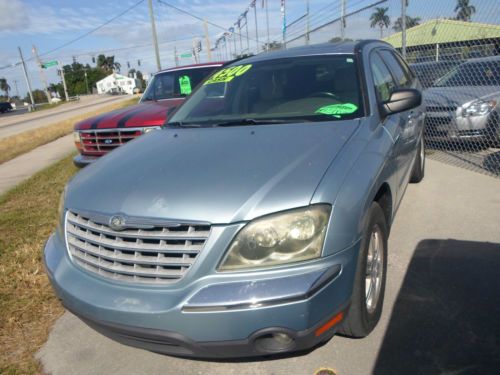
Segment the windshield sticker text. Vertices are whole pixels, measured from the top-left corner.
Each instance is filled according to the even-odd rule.
[[[180,94],[183,95],[188,95],[191,93],[192,89],[190,80],[189,76],[185,75],[186,76],[180,76],[179,78]]]
[[[252,66],[250,63],[245,65],[241,65],[223,69],[216,73],[209,79],[203,85],[218,83],[229,82],[235,78],[235,77],[240,76],[249,70]]]
[[[322,114],[331,115],[336,117],[340,117],[342,115],[351,114],[355,112],[358,108],[355,104],[349,103],[346,103],[342,104],[334,104],[321,107],[317,110],[316,109],[315,113]]]

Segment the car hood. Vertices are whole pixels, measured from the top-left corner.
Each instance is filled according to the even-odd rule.
[[[184,99],[180,98],[157,101],[153,101],[143,102],[136,105],[120,109],[89,118],[77,123],[74,130],[104,129],[115,128],[125,128],[151,126],[160,126],[164,124],[167,119],[167,114],[182,104]]]
[[[68,186],[66,208],[110,214],[120,213],[130,216],[216,223],[231,223],[249,220],[262,215],[309,204],[315,190],[326,170],[359,125],[359,120],[319,123],[243,126],[227,128],[171,128],[149,133],[114,151],[81,171]]]
[[[423,91],[423,99],[426,106],[457,107],[469,102],[479,99],[490,99],[494,97],[498,97],[500,94],[500,86],[463,86],[461,87],[432,87]]]

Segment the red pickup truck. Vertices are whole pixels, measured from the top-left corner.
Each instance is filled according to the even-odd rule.
[[[168,115],[181,105],[185,97],[189,95],[194,88],[209,75],[222,66],[223,62],[217,62],[177,67],[163,70],[155,74],[142,97],[137,105],[132,106],[89,118],[77,123],[74,128],[74,138],[75,144],[80,154],[74,158],[74,164],[79,167],[83,167],[116,148],[129,141],[151,130],[161,127],[167,119]]]

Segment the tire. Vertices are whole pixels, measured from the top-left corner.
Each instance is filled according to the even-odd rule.
[[[387,269],[387,247],[388,229],[385,217],[382,209],[377,202],[373,202],[368,212],[361,245],[360,251],[357,262],[356,272],[350,306],[347,317],[339,329],[338,333],[348,337],[357,338],[365,337],[374,329],[378,322],[382,312],[385,288]],[[367,296],[367,289],[374,291],[367,284],[367,270],[368,259],[376,250],[371,246],[379,244],[379,253],[381,257],[377,263],[379,272],[374,272],[379,276],[378,283],[373,296],[377,296],[371,299]]]
[[[422,138],[419,144],[419,147],[417,156],[415,160],[410,179],[410,183],[418,183],[422,181],[424,177],[425,173],[425,143],[423,137]]]

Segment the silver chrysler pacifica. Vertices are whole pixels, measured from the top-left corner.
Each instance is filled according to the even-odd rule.
[[[119,148],[77,174],[67,186],[60,205],[60,224],[45,246],[44,261],[52,285],[65,307],[99,332],[124,344],[171,355],[208,358],[261,356],[309,349],[329,339],[337,332],[353,337],[364,337],[373,330],[382,313],[387,266],[387,242],[390,229],[408,182],[420,182],[424,175],[423,114],[419,82],[397,52],[390,45],[376,40],[308,46],[258,55],[229,64],[199,85],[164,127]]]

